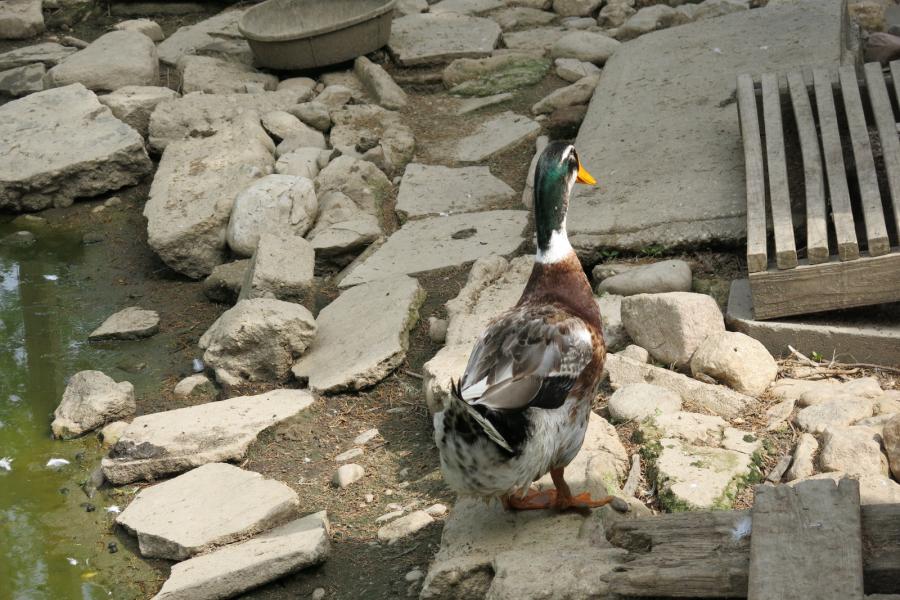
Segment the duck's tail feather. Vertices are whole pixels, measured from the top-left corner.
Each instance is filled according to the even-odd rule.
[[[513,449],[507,441],[491,422],[473,406],[464,400],[462,398],[458,380],[454,382],[451,378],[451,396],[483,430],[489,439],[508,452],[513,453]]]

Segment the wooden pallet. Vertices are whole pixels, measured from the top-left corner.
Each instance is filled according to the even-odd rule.
[[[624,565],[609,576],[609,591],[625,598],[748,598],[752,600],[862,600],[864,594],[900,594],[900,504],[860,506],[858,481],[844,478],[837,486],[832,480],[811,480],[792,486],[758,486],[752,510],[676,513],[614,522],[606,527],[607,541],[630,552]]]
[[[749,74],[738,76],[737,95],[745,158],[747,194],[747,260],[755,318],[764,319],[876,304],[900,300],[900,251],[897,229],[900,224],[900,144],[894,99],[900,96],[900,61],[890,64],[894,100],[879,63],[865,64],[865,82],[859,82],[854,66],[840,67],[837,77],[825,69],[814,69],[810,82],[799,72],[763,75],[757,87]],[[873,140],[881,151],[878,162],[873,151]]]

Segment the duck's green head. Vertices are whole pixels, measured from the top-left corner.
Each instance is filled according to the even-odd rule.
[[[534,193],[535,227],[537,235],[538,259],[544,262],[554,262],[560,259],[571,250],[566,234],[566,216],[570,194],[574,183],[595,184],[596,180],[587,172],[581,164],[574,146],[564,142],[550,142],[541,155],[535,168]]]

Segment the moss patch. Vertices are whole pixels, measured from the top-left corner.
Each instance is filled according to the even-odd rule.
[[[519,60],[511,61],[495,71],[456,85],[450,90],[451,94],[462,96],[477,97],[489,96],[514,90],[539,83],[548,72],[550,65],[549,61],[543,59],[523,57]]]

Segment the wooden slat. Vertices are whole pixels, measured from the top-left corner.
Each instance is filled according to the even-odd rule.
[[[749,525],[750,512],[745,510],[677,513],[617,521],[606,525],[606,539],[614,545],[629,550],[628,560],[609,577],[610,592],[627,597],[746,598],[750,558],[750,539],[739,534]],[[866,593],[900,593],[900,504],[861,506],[863,545],[863,565]]]
[[[769,197],[775,242],[776,266],[780,269],[791,269],[798,264],[793,228],[789,193],[781,111],[781,103],[777,76],[773,74],[765,74],[761,77],[766,148],[766,162],[769,190]]]
[[[767,270],[765,189],[762,152],[757,105],[752,78],[748,75],[740,75],[737,82],[738,102],[745,160],[745,171],[747,194],[747,262],[749,273],[758,272]]]
[[[881,67],[879,63],[865,64],[865,73],[870,103],[875,117],[891,199],[892,210],[895,226],[900,228],[900,145],[893,108]],[[891,64],[892,74],[895,70],[900,77],[900,62],[895,62]],[[894,78],[895,90],[900,83]]]
[[[799,135],[804,169],[805,183],[807,258],[810,264],[826,262],[829,257],[828,235],[826,218],[824,181],[818,136],[806,85],[801,72],[791,72],[787,76],[794,115]]]
[[[839,69],[841,89],[852,146],[868,244],[868,250],[871,257],[886,254],[890,249],[882,203],[866,121],[859,90],[855,67],[848,65]]]
[[[765,319],[892,302],[900,300],[900,247],[893,252],[877,257],[863,257],[853,261],[841,262],[834,260],[820,265],[801,265],[789,272],[772,270],[762,273],[750,273],[754,315],[758,319]]]
[[[829,480],[809,480],[793,486],[757,486],[752,513],[752,532],[747,600],[863,600],[863,561],[859,490],[859,482],[846,478],[836,484]]]
[[[820,129],[832,218],[834,226],[839,256],[841,260],[853,260],[859,257],[859,252],[849,194],[831,83],[831,77],[825,69],[815,69],[813,73],[817,112],[819,117]]]

